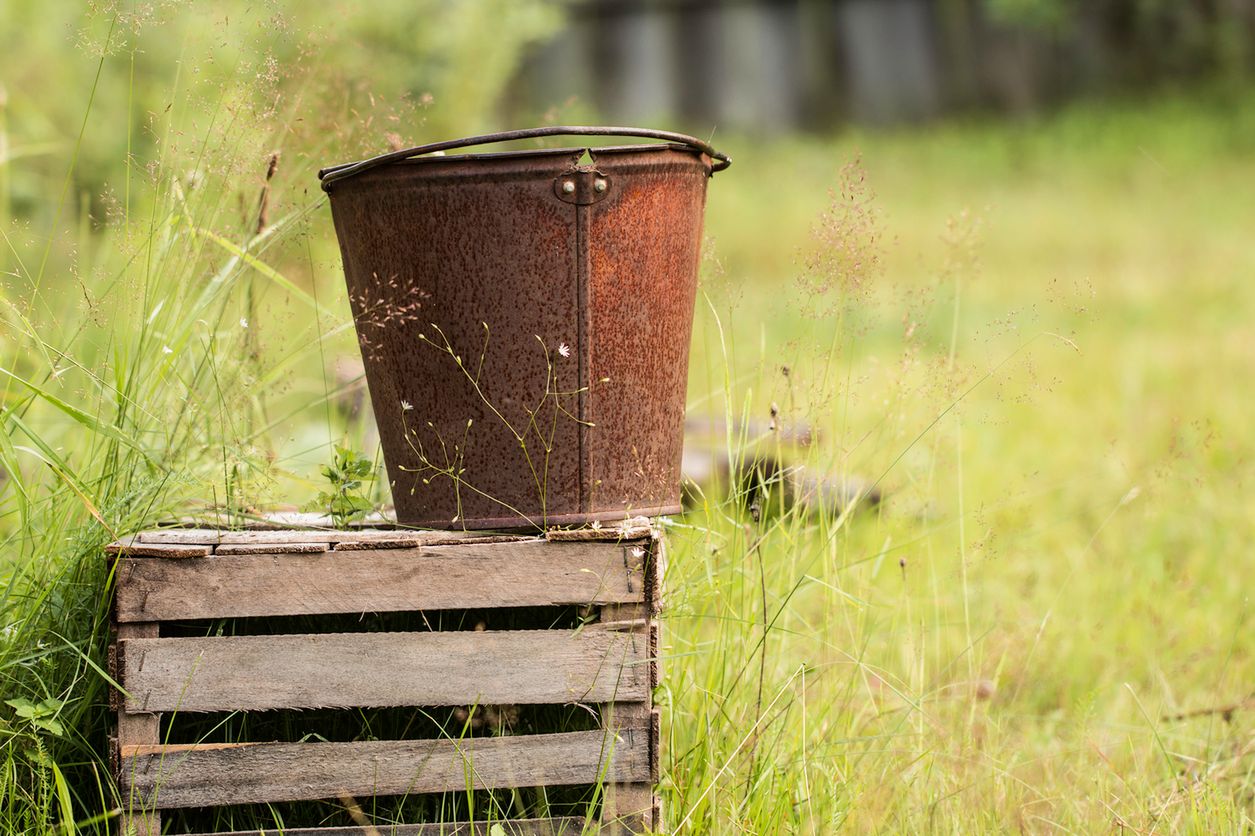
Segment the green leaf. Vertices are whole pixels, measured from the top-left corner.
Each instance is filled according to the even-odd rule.
[[[44,700],[37,704],[23,698],[17,698],[4,701],[10,706],[14,708],[17,716],[27,720],[34,726],[57,736],[63,736],[64,728],[56,718],[57,714],[64,705],[62,701],[50,698]]]
[[[24,698],[7,699],[5,702],[16,710],[17,716],[27,719],[32,719],[37,716],[39,710],[37,705]]]
[[[4,468],[8,476],[8,480],[20,494],[25,502],[29,502],[30,497],[25,486],[20,466],[10,433],[7,428],[8,410],[0,414],[0,463]],[[25,516],[25,504],[23,504],[23,516]]]
[[[54,735],[59,737],[64,735],[64,729],[60,722],[54,717],[44,717],[33,720],[34,725]]]
[[[141,453],[150,463],[152,459],[148,452],[130,438],[120,429],[112,424],[104,422],[84,411],[62,400],[47,390],[23,378],[0,366],[0,372],[26,387],[38,396],[66,414],[84,427],[114,440],[127,447]]]
[[[357,493],[361,488],[364,481],[374,479],[374,462],[355,451],[339,444],[334,444],[333,465],[324,465],[320,468],[323,476],[331,483],[331,492],[320,493],[317,501],[307,506],[307,510],[319,510],[329,512],[337,526],[342,527],[370,512],[374,506],[369,500]]]
[[[51,765],[61,818],[62,829],[67,835],[76,832],[73,806],[69,789],[63,774],[54,761]]]
[[[218,246],[232,255],[257,272],[285,289],[296,298],[308,305],[320,316],[324,313],[311,294],[299,287],[272,267],[251,254],[233,242],[209,230],[192,225],[189,219],[189,225],[194,235],[208,239]]]

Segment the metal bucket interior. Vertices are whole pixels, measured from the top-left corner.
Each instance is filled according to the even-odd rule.
[[[670,143],[602,148],[576,148],[435,157],[397,157],[338,177],[348,166],[324,171],[355,321],[398,519],[403,525],[469,529],[539,527],[678,513],[686,380],[707,179],[721,161],[699,147]]]

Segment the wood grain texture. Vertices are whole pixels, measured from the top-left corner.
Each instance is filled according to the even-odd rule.
[[[637,540],[651,537],[654,532],[651,520],[646,517],[634,517],[610,525],[588,526],[567,529],[557,528],[546,531],[545,538],[551,541],[620,541]]]
[[[331,544],[323,542],[294,542],[288,543],[221,544],[214,547],[214,555],[239,555],[320,553],[330,550]]]
[[[658,779],[659,764],[660,716],[653,708],[649,696],[639,702],[620,701],[601,706],[603,727],[644,728],[650,759],[649,775],[645,780],[613,783],[606,786],[601,819],[604,830],[612,832],[628,832],[626,822],[643,819],[656,827],[653,813],[655,805],[654,786]],[[603,605],[599,611],[599,625],[608,630],[619,632],[631,641],[633,649],[641,652],[646,661],[646,670],[650,685],[650,694],[657,683],[656,646],[656,623],[651,619],[654,612],[652,603],[657,593],[657,585],[646,580],[646,601]],[[644,561],[647,579],[654,564],[655,551]]]
[[[360,542],[340,542],[332,544],[332,548],[337,551],[362,551],[382,549],[401,549],[412,548],[424,544],[417,538],[396,537],[398,538]]]
[[[602,730],[459,740],[377,741],[349,743],[259,743],[201,750],[197,749],[123,757],[122,787],[158,809],[229,804],[310,800],[348,796],[404,795],[476,789],[591,784],[604,778],[618,783],[649,781],[648,733],[636,728],[633,734],[609,738]]]
[[[180,544],[144,543],[135,538],[126,538],[106,545],[104,549],[105,553],[111,556],[120,555],[171,558],[182,558],[204,556],[211,554],[213,550],[212,546],[204,544]]]
[[[446,531],[391,529],[358,529],[354,530],[306,529],[252,530],[237,531],[206,528],[172,528],[142,532],[135,537],[140,544],[176,544],[199,545],[288,543],[320,542],[329,544],[383,542],[403,540],[412,545],[443,543],[474,542],[480,540],[501,540],[505,536]],[[538,539],[534,537],[518,536],[509,539],[519,540]]]
[[[657,535],[652,541],[646,566],[646,599],[649,604],[651,616],[658,616],[664,608],[664,582],[667,565],[667,547],[665,539]]]
[[[621,737],[644,745],[647,751],[648,765],[643,776],[626,780],[613,780],[606,786],[602,812],[602,822],[612,828],[623,828],[625,821],[652,816],[654,800],[653,785],[657,780],[658,762],[657,736],[654,725],[656,721],[648,701],[633,703],[614,703],[602,707],[603,725],[608,728],[617,728]]]
[[[624,548],[612,543],[551,544],[534,540],[524,542],[471,544],[352,553],[216,555],[177,561],[124,559],[117,576],[116,615],[118,622],[236,617],[618,603],[644,601],[644,573]]]
[[[161,821],[161,816],[160,812],[142,813],[135,811],[123,811],[119,816],[117,833],[121,836],[161,836],[162,832]]]
[[[115,705],[118,709],[116,741],[118,753],[128,747],[160,744],[160,715],[153,713],[130,713]],[[161,836],[161,815],[135,797],[124,794],[125,805],[119,820],[119,833],[123,836]],[[160,634],[159,623],[131,623],[116,625],[116,641],[111,655],[114,664],[120,667],[124,665],[124,654],[121,649],[125,642],[132,639],[155,640]],[[124,696],[116,693],[110,702],[121,703]],[[115,769],[120,772],[122,762],[120,756],[115,762]],[[115,680],[124,681],[115,676]]]
[[[287,828],[282,831],[287,836],[489,836],[494,827],[499,827],[506,836],[580,836],[583,832],[584,819],[576,817],[557,818],[421,824],[392,825],[380,824],[368,829],[360,826],[344,827]],[[191,834],[191,836],[262,836],[263,830],[210,834]],[[645,831],[644,821],[640,821],[628,832],[641,833]],[[275,830],[264,831],[265,836],[274,836]]]
[[[159,743],[159,714],[147,712],[138,713],[122,710],[126,695],[115,692],[112,701],[118,711],[117,724],[117,737],[119,746],[154,744]],[[115,670],[114,679],[125,686],[124,659],[123,647],[129,640],[155,640],[159,635],[159,624],[146,622],[116,625],[117,640],[110,656]]]
[[[126,710],[195,712],[333,707],[435,706],[480,704],[596,703],[648,699],[649,679],[644,642],[637,634],[608,631],[590,625],[577,632],[555,630],[410,633],[366,633],[123,640],[120,660],[127,692]]]

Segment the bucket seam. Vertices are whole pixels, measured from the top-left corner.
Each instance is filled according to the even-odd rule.
[[[591,349],[590,338],[591,296],[589,259],[589,240],[590,206],[577,204],[574,208],[576,217],[576,238],[577,308],[578,313],[577,334],[579,359],[578,366],[578,406],[579,424],[577,433],[579,453],[579,509],[582,514],[589,511],[591,487],[589,481],[592,469],[588,458],[591,451],[587,438],[591,408]]]

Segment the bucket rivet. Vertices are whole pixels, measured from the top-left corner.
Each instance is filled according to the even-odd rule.
[[[564,194],[574,194],[576,187],[574,181],[567,180],[562,183],[562,190]]]
[[[606,191],[608,185],[606,179],[599,178],[594,181],[594,190],[599,193]]]

